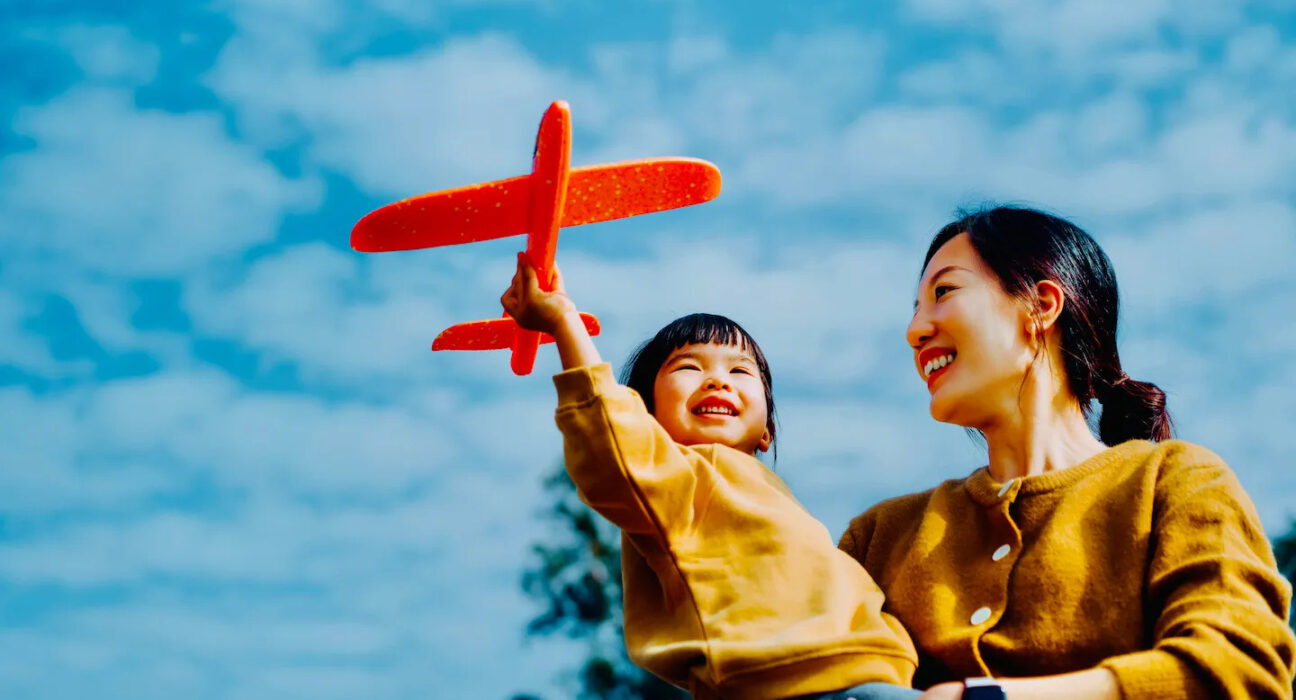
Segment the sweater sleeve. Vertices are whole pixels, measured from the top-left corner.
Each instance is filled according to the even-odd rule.
[[[666,549],[664,527],[676,533],[691,529],[695,513],[706,493],[699,493],[697,454],[676,444],[646,409],[636,392],[615,382],[609,364],[605,364],[568,370],[554,376],[559,402],[555,420],[563,434],[565,465],[583,501],[637,541],[647,538]]]
[[[868,546],[871,540],[875,522],[875,508],[870,508],[869,510],[853,519],[841,536],[837,548],[849,555],[863,566],[867,567],[867,556]]]
[[[1292,587],[1279,573],[1256,511],[1231,470],[1217,456],[1201,447],[1186,445],[1184,449],[1168,456],[1158,481],[1145,602],[1152,626],[1152,649],[1110,658],[1101,665],[1114,673],[1126,699],[1175,697],[1186,698],[1291,698],[1294,648],[1293,634],[1286,622]]]

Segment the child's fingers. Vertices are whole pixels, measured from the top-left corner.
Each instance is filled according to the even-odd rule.
[[[552,269],[553,291],[565,294],[565,286],[560,269],[555,262]]]
[[[504,309],[513,315],[516,310],[518,299],[516,292],[516,285],[513,285],[503,293],[500,299],[502,305]]]
[[[526,257],[524,253],[519,253],[519,263],[522,276],[522,285],[528,294],[537,294],[540,290],[536,272],[534,268]]]
[[[521,265],[519,261],[519,267],[512,278],[510,282],[509,286],[501,297],[501,302],[506,308],[510,308],[512,304],[516,304],[520,296],[522,276]]]

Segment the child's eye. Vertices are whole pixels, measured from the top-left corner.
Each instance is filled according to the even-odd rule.
[[[753,375],[753,372],[748,368],[739,366],[741,367],[736,367],[731,370],[731,373],[737,373],[749,375]]]
[[[699,370],[700,368],[693,364],[689,363],[685,363],[676,366],[675,368],[670,371],[675,372],[682,370]]]

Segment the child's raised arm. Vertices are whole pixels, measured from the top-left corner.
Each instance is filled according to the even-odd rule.
[[[564,370],[601,364],[602,360],[586,329],[575,305],[566,293],[562,277],[557,265],[553,267],[553,292],[540,289],[536,272],[524,254],[519,251],[517,270],[509,288],[500,299],[506,312],[524,329],[546,333],[555,338]]]

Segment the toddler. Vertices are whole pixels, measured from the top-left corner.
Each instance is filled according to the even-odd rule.
[[[769,699],[821,694],[870,683],[909,687],[918,660],[913,644],[898,620],[883,611],[884,594],[857,561],[838,549],[825,527],[804,510],[779,477],[754,456],[774,446],[774,408],[769,367],[756,341],[735,322],[718,315],[694,314],[671,322],[635,353],[625,374],[628,386],[618,384],[589,337],[555,267],[554,292],[543,292],[525,256],[520,254],[517,273],[500,301],[521,327],[553,335],[565,370],[553,378],[558,392],[557,423],[563,434],[566,467],[583,501],[621,529],[625,626],[627,649],[634,663],[687,690],[696,698]]]

